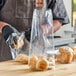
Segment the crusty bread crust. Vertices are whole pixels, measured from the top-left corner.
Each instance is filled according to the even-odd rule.
[[[27,64],[28,62],[28,56],[24,54],[20,54],[16,57],[15,61],[16,61]]]
[[[36,64],[38,60],[38,57],[36,56],[32,56],[31,58],[30,56],[29,63],[30,69],[34,69],[32,70],[36,69]]]
[[[57,61],[58,61],[62,63],[68,63],[72,62],[73,58],[73,50],[69,47],[63,47],[59,48],[59,53],[61,54],[57,55],[56,59],[57,57]]]
[[[48,60],[47,60],[43,58],[41,59],[39,59],[36,65],[36,69],[39,70],[47,70],[49,65]]]

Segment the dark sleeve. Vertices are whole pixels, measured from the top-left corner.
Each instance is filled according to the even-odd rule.
[[[71,21],[69,21],[69,17],[68,16],[64,5],[63,0],[49,0],[48,7],[49,8],[51,8],[52,9],[53,17],[54,20],[58,20],[62,22],[63,26],[65,24],[67,24]]]
[[[0,0],[0,10],[1,10],[5,3],[5,0]]]

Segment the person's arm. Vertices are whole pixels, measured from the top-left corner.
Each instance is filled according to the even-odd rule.
[[[20,33],[16,30],[18,29],[16,29],[9,24],[5,22],[0,22],[0,32],[4,38],[6,42],[8,45],[8,46],[12,46],[10,47],[14,49],[19,49],[20,48],[24,45],[23,38],[21,38]]]
[[[50,0],[52,1],[49,0],[48,8],[52,10],[53,18],[53,24],[54,28],[53,26],[53,32],[55,32],[59,30],[62,26],[63,25],[68,24],[70,22],[69,19],[69,18],[66,11],[63,0]],[[48,32],[51,33],[50,28]]]
[[[48,35],[57,31],[62,27],[62,22],[61,22],[57,20],[53,20],[53,28],[52,28],[46,24],[47,25],[41,26],[41,27],[43,31],[43,35],[44,34]]]
[[[0,18],[0,34],[2,34],[2,28],[7,25],[9,24],[5,22],[3,22],[1,20],[1,16]],[[0,0],[0,12],[5,4],[6,0]]]
[[[57,20],[53,20],[53,27],[54,25],[53,32],[54,32],[58,31],[61,27],[62,26],[62,22],[61,22]]]
[[[8,25],[8,23],[0,21],[0,34],[2,34],[2,29],[3,27]]]
[[[48,8],[52,10],[53,18],[53,20],[57,20],[63,23],[61,24],[63,25],[67,24],[71,21],[69,21],[69,16],[68,18],[67,12],[65,8],[65,6],[63,0],[51,0],[51,2],[49,2],[48,7]]]

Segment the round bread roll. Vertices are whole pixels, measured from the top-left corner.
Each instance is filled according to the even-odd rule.
[[[47,70],[49,65],[48,60],[44,58],[40,59],[39,59],[36,65],[36,69],[39,70]]]
[[[76,46],[72,46],[74,47],[70,47],[73,49],[73,53],[74,55],[73,60],[76,60]]]
[[[33,56],[29,59],[29,63],[30,69],[36,69],[36,64],[38,60],[38,57],[37,56]]]
[[[74,53],[73,61],[74,59],[76,62],[76,53]]]
[[[28,56],[24,54],[20,54],[16,57],[15,61],[16,61],[27,64],[28,62]]]
[[[68,52],[72,52],[73,54],[73,51],[70,47],[66,46],[64,47],[60,47],[59,50],[60,53]]]
[[[58,55],[57,56],[57,61],[61,62],[62,63],[68,63],[72,62],[73,58],[73,50],[69,47],[63,47],[59,48],[59,50],[60,54]]]

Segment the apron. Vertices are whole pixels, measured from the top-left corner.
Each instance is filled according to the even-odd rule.
[[[4,6],[0,12],[1,18],[1,20],[8,23],[14,27],[20,32],[24,31],[28,28],[30,28],[32,23],[31,24],[32,20],[33,11],[35,7],[35,0],[6,0],[6,2]],[[9,47],[7,45],[2,36],[0,36],[0,44],[1,42],[0,51],[0,61],[7,60],[13,59],[12,58]],[[25,48],[26,46],[26,42],[24,46]]]

